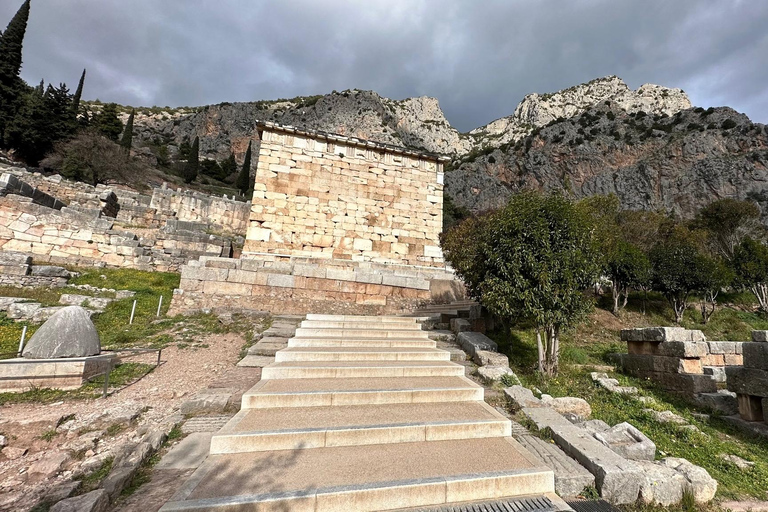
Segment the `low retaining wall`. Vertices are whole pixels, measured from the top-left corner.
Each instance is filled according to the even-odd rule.
[[[743,343],[743,366],[726,368],[728,389],[737,395],[739,415],[743,420],[751,422],[768,422],[768,331],[753,331],[753,343]]]
[[[648,378],[670,391],[690,396],[702,393],[717,393],[717,382],[725,382],[725,367],[741,365],[743,361],[741,342],[706,341],[702,331],[681,328],[654,327],[621,330],[621,340],[627,342],[628,354],[621,354],[621,365],[626,373],[643,378]]]
[[[201,258],[182,267],[180,287],[175,290],[170,314],[209,309],[244,308],[301,314],[309,312],[315,313],[386,314],[412,310],[422,305],[437,301],[447,302],[463,298],[464,288],[449,270],[433,268],[389,265],[343,260],[318,259],[272,255],[260,255],[259,259]]]

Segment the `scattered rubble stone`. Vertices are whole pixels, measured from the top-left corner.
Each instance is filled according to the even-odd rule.
[[[27,473],[33,478],[47,479],[59,473],[71,458],[69,454],[65,452],[53,451],[47,453],[40,459],[30,466]]]
[[[28,449],[19,447],[11,446],[7,446],[2,449],[1,453],[9,460],[15,460],[24,456],[28,453]]]
[[[696,502],[701,503],[709,502],[714,498],[718,485],[716,480],[712,478],[705,469],[695,465],[684,459],[669,457],[658,461],[663,465],[674,469],[686,478],[687,484],[693,493]]]
[[[593,433],[593,437],[620,455],[631,460],[646,460],[651,461],[655,459],[656,448],[655,444],[646,436],[631,424],[624,422],[602,431]]]
[[[501,381],[502,377],[509,376],[516,381],[520,382],[515,373],[507,366],[482,366],[477,369],[477,373],[485,382],[490,383]]]
[[[586,486],[594,486],[595,477],[577,462],[566,454],[555,444],[531,435],[523,435],[516,439],[535,457],[547,467],[553,470],[555,477],[555,490],[560,497],[567,498],[577,497]]]
[[[661,423],[670,423],[680,425],[685,425],[689,422],[684,418],[668,410],[664,411],[658,411],[650,409],[644,409],[643,411],[649,414],[657,421]]]
[[[580,418],[585,419],[590,417],[592,412],[591,407],[588,402],[580,398],[574,397],[561,397],[555,398],[545,394],[541,396],[541,402],[546,406],[552,408],[561,414],[571,414]]]
[[[720,454],[719,457],[724,460],[733,464],[741,470],[747,470],[753,467],[755,464],[754,462],[748,461],[738,456],[730,454]]]
[[[509,367],[509,361],[507,356],[501,353],[484,350],[476,350],[473,356],[475,363],[481,366]]]
[[[625,394],[637,394],[637,388],[633,387],[620,386],[619,381],[613,378],[610,378],[606,373],[592,372],[591,375],[592,380],[597,383],[602,387],[614,393]]]
[[[538,398],[536,398],[531,390],[521,385],[515,385],[504,389],[504,393],[513,409],[517,410],[525,408],[540,408],[545,406]]]
[[[75,497],[66,499],[57,503],[50,508],[50,512],[105,512],[109,506],[109,500],[108,493],[103,489],[99,489],[89,493]]]

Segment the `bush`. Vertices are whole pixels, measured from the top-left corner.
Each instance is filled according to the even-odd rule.
[[[726,120],[722,122],[721,127],[722,129],[727,130],[733,128],[737,126],[737,124],[734,120],[730,119],[726,119]]]
[[[56,144],[52,153],[47,156],[40,164],[43,168],[55,171],[67,178],[92,184],[111,182],[130,184],[142,183],[144,176],[148,175],[151,170],[136,160],[126,159],[124,150],[117,144],[91,129],[80,132],[76,137],[68,141]]]

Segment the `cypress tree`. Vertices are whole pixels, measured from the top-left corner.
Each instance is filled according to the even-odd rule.
[[[249,145],[247,149],[243,165],[239,174],[236,181],[236,187],[241,191],[241,195],[245,195],[248,190],[250,186],[250,179],[251,157],[251,141],[249,141]]]
[[[9,23],[0,40],[0,141],[5,146],[4,133],[7,125],[13,118],[23,100],[23,96],[27,89],[19,76],[22,62],[22,47],[30,9],[30,1],[26,0]]]
[[[199,164],[199,137],[196,137],[193,142],[190,151],[188,159],[183,171],[183,180],[188,184],[195,180],[198,174]]]
[[[234,154],[230,153],[229,157],[223,161],[220,165],[222,170],[222,179],[226,178],[232,174],[238,172]]]
[[[133,128],[135,111],[132,109],[128,119],[126,123],[124,131],[121,139],[120,144],[125,150],[129,156],[132,145]]]
[[[84,82],[86,74],[86,70],[84,69],[81,76],[78,86],[72,100],[72,109],[76,117],[79,110],[80,102],[83,90]]]

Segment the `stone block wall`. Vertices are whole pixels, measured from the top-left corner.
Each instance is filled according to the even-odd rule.
[[[683,328],[654,327],[621,330],[621,340],[627,342],[628,354],[621,354],[621,364],[625,372],[634,376],[650,379],[670,391],[691,397],[703,393],[717,393],[717,383],[725,380],[725,369],[730,366],[743,364],[742,342],[707,341],[702,332],[697,330],[687,330]]]
[[[442,228],[443,162],[439,157],[353,138],[319,132],[308,132],[267,123],[259,127],[261,140],[248,233],[242,256],[247,258],[266,253],[319,258],[429,266],[445,266],[438,239]]]
[[[66,285],[71,275],[65,268],[42,265],[33,265],[31,256],[22,253],[5,251],[0,253],[0,285],[6,286],[27,287],[62,287]]]
[[[202,258],[182,267],[180,287],[174,293],[170,314],[209,309],[243,308],[288,313],[322,313],[379,314],[409,311],[434,300],[436,296],[445,294],[447,289],[452,287],[457,295],[463,292],[460,282],[455,280],[452,272],[436,268],[388,265],[344,260],[330,260],[272,255],[266,255],[257,259]]]
[[[155,188],[148,207],[160,212],[173,212],[175,220],[207,223],[217,230],[230,233],[245,234],[248,226],[251,207],[250,203],[224,197],[220,197],[187,191],[177,191],[167,188]]]
[[[54,209],[35,204],[30,199],[14,195],[0,197],[0,251],[10,251],[31,254],[36,261],[85,266],[92,265],[136,268],[144,270],[176,271],[190,259],[203,255],[228,256],[232,253],[231,239],[204,233],[175,230],[164,232],[157,230],[152,235],[140,238],[132,232],[115,228],[114,219],[89,215],[71,208]]]
[[[743,366],[730,367],[726,368],[728,390],[735,392],[737,396],[739,416],[745,421],[754,422],[763,422],[768,423],[768,340],[768,331],[753,331],[753,342],[743,344]]]

